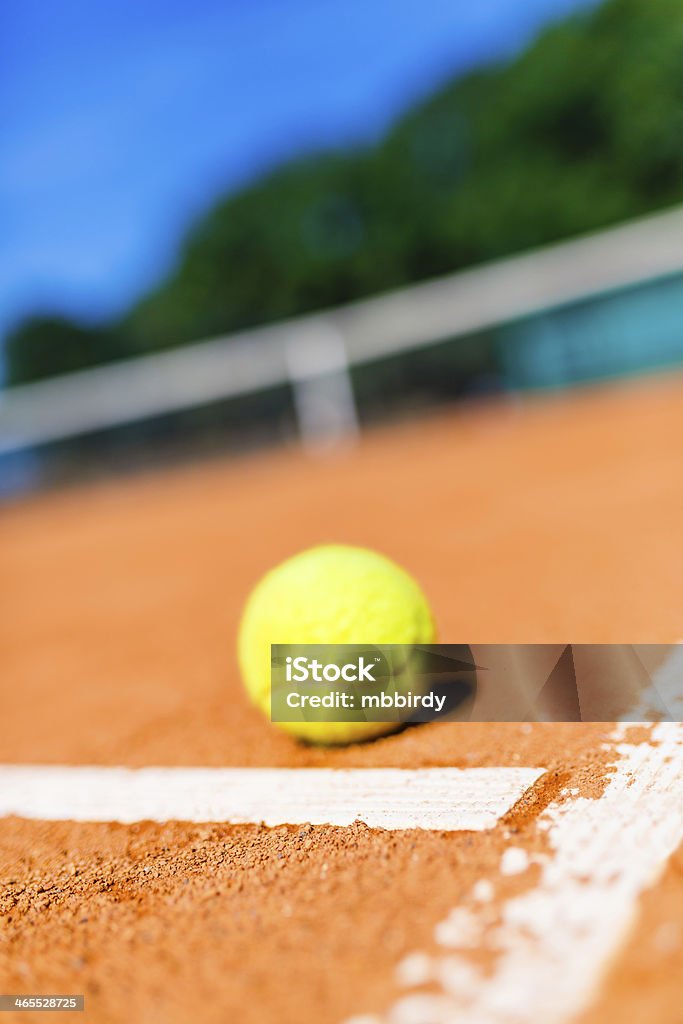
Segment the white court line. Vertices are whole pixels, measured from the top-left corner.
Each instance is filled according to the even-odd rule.
[[[0,816],[16,815],[30,819],[121,822],[182,820],[196,822],[263,823],[269,826],[306,823],[345,826],[359,819],[369,826],[390,829],[478,830],[490,829],[540,776],[543,769],[518,768],[336,769],[152,768],[29,766],[0,766]]]
[[[456,907],[434,932],[437,943],[452,947],[448,956],[429,956],[417,951],[399,965],[397,980],[413,988],[434,981],[439,990],[432,994],[416,991],[399,999],[385,1015],[364,1015],[352,1018],[354,1024],[506,1024],[565,1024],[590,1005],[607,967],[629,933],[641,892],[660,876],[668,859],[683,840],[683,726],[678,723],[663,723],[651,729],[651,743],[622,743],[616,748],[621,757],[603,795],[597,800],[577,798],[551,804],[539,818],[539,826],[546,830],[552,853],[521,861],[515,872],[536,859],[543,871],[537,886],[502,905],[502,922],[486,931],[486,906],[492,895],[481,881],[472,892],[471,909]],[[484,978],[465,951],[482,946],[493,950],[497,956],[493,973]],[[508,873],[516,848],[512,842],[501,862],[501,873]],[[615,738],[619,740],[629,727],[623,726]]]

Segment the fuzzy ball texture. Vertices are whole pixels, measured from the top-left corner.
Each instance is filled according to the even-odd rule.
[[[339,545],[327,545],[309,549],[290,558],[267,573],[251,593],[246,604],[239,629],[238,658],[246,690],[254,704],[270,717],[271,644],[432,644],[436,637],[435,625],[427,600],[415,580],[403,569],[386,557],[368,549]],[[397,723],[325,721],[274,723],[312,744],[341,744],[372,738],[397,729]]]

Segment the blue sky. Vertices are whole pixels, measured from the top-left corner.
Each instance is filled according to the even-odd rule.
[[[373,140],[412,102],[461,68],[514,53],[545,23],[590,0],[224,0],[3,0],[0,29],[0,91],[4,98],[0,118],[0,334],[26,312],[54,308],[90,320],[115,315],[170,269],[185,228],[216,198],[289,155],[323,147]]]

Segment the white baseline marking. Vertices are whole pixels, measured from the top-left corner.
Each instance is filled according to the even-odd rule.
[[[438,985],[438,993],[414,992],[398,1000],[385,1015],[365,1015],[353,1018],[354,1024],[534,1024],[566,1024],[590,1004],[608,966],[626,938],[634,920],[640,893],[660,876],[668,859],[683,840],[683,724],[663,723],[651,728],[651,742],[618,744],[615,769],[602,796],[596,800],[581,797],[551,804],[539,818],[539,826],[547,832],[551,854],[531,855],[530,862],[541,863],[542,874],[537,886],[502,905],[502,922],[487,927],[487,903],[476,885],[466,906],[456,908],[435,928],[436,943],[451,947],[447,956],[429,956],[417,951],[398,967],[398,980],[411,987],[431,982]],[[485,977],[466,951],[482,947],[497,954],[493,972]],[[615,737],[618,742],[628,727],[624,725]],[[505,853],[500,868],[505,874]]]
[[[337,769],[150,768],[31,766],[0,766],[0,816],[15,815],[31,819],[129,823],[141,820],[246,823],[273,825],[306,823],[345,826],[359,819],[369,826],[388,829],[479,830],[490,829],[540,776],[543,769],[518,768]]]

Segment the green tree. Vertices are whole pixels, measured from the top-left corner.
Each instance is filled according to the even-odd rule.
[[[508,64],[477,71],[455,81],[403,118],[377,147],[353,153],[333,154],[287,165],[246,190],[219,203],[190,234],[174,276],[135,308],[126,324],[141,348],[162,347],[339,303],[610,224],[680,200],[683,194],[683,25],[677,0],[615,0],[547,29],[522,55]]]
[[[7,383],[19,384],[79,369],[121,357],[125,350],[114,332],[107,329],[86,327],[60,316],[42,316],[27,320],[11,333],[6,340]]]

